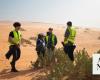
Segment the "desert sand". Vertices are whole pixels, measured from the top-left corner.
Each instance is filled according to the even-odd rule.
[[[20,72],[18,73],[11,73],[10,70],[10,65],[8,60],[6,60],[5,55],[9,48],[8,40],[8,36],[10,31],[13,30],[13,25],[12,27],[13,22],[3,21],[1,21],[0,24],[0,80],[37,80],[38,77],[42,75],[44,75],[43,70],[44,69],[36,70],[30,68],[31,66],[30,61],[31,61],[35,62],[37,58],[37,55],[35,49],[35,38],[36,38],[38,33],[43,32],[47,32],[49,27],[53,27],[54,28],[54,32],[56,35],[58,39],[58,43],[56,47],[58,48],[62,48],[61,41],[63,41],[63,38],[66,27],[64,25],[52,24],[48,23],[32,22],[22,22],[22,27],[21,31],[24,41],[23,39],[23,44],[21,45],[21,49],[22,51],[20,60],[18,61],[16,67],[17,65],[17,67]],[[75,51],[78,50],[85,48],[90,56],[94,53],[100,49],[100,29],[86,28],[76,27],[77,29],[76,43],[77,47],[75,50]]]

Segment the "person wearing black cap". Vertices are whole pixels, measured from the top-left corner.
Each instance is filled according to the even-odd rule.
[[[12,56],[13,56],[11,63],[10,61],[11,67],[12,67],[11,72],[18,72],[18,71],[15,66],[16,62],[20,57],[21,52],[20,47],[21,38],[21,34],[19,30],[20,30],[21,24],[19,22],[15,22],[13,25],[13,26],[15,29],[9,33],[8,43],[9,42],[10,43],[9,50],[6,54],[5,56],[7,60],[8,59]]]
[[[52,62],[54,55],[55,46],[57,45],[57,38],[55,34],[53,32],[53,28],[49,28],[49,29],[45,38],[46,45],[47,49],[48,53],[47,51],[48,54],[47,54],[50,62]]]

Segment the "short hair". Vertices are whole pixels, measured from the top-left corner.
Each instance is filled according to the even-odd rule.
[[[41,34],[38,34],[38,39],[42,38],[41,37]]]
[[[13,26],[16,27],[20,27],[21,25],[22,24],[18,22],[14,22]]]
[[[48,29],[53,31],[53,28],[49,27],[51,28]]]
[[[72,22],[70,21],[68,21],[67,24],[68,26],[72,26]]]

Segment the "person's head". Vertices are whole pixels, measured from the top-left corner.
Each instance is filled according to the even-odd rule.
[[[39,33],[41,34],[38,34],[38,39],[43,39],[45,35],[43,33]]]
[[[21,25],[22,24],[18,22],[14,22],[13,27],[14,25],[15,30],[18,31],[20,29]]]
[[[49,33],[52,33],[53,32],[53,28],[49,28]]]
[[[72,22],[70,21],[68,21],[67,24],[68,27],[71,27],[72,26]]]
[[[47,32],[47,36],[51,35],[50,34],[50,32]]]
[[[38,34],[38,39],[41,39],[42,38],[41,34]]]

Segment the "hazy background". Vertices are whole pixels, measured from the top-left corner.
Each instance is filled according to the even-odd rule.
[[[74,25],[81,26],[96,27],[100,27],[100,0],[0,0],[0,20],[5,20],[9,21],[7,20],[14,21],[24,21],[41,22],[54,23],[61,24],[65,24],[66,22],[70,20],[72,21]]]

